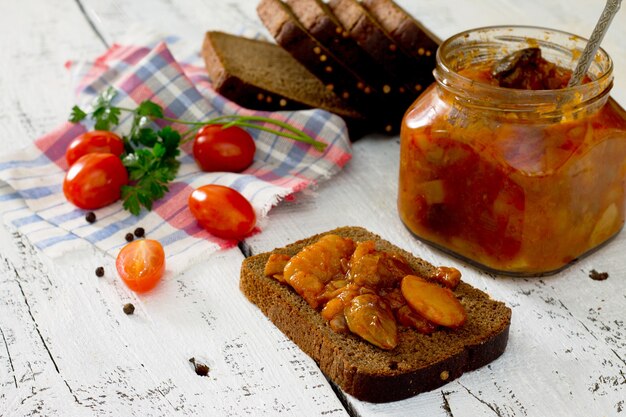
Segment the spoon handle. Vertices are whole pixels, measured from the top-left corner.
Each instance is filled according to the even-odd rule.
[[[605,7],[595,27],[576,67],[568,84],[568,87],[579,85],[582,79],[587,72],[596,53],[607,31],[610,24],[621,5],[621,0],[607,0]]]

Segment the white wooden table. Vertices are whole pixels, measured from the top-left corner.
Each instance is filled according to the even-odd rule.
[[[345,170],[329,181],[272,210],[262,233],[248,239],[242,247],[254,254],[339,225],[361,225],[436,264],[460,267],[467,281],[504,301],[514,310],[509,345],[502,358],[439,389],[401,402],[377,405],[360,402],[333,389],[314,363],[269,323],[238,291],[239,268],[244,255],[238,248],[220,252],[183,274],[168,273],[156,290],[140,297],[129,291],[111,272],[113,261],[92,249],[51,260],[39,253],[22,234],[0,226],[0,416],[160,416],[164,415],[261,416],[619,416],[626,413],[626,231],[608,245],[556,276],[538,279],[516,279],[487,275],[411,238],[395,213],[399,140],[370,136],[354,144],[354,157]],[[200,43],[204,30],[260,26],[255,11],[257,0],[0,0],[0,135],[3,152],[22,147],[66,119],[73,102],[69,77],[62,64],[68,59],[93,59],[136,23],[158,28]],[[397,0],[441,38],[472,27],[499,24],[527,24],[551,27],[588,36],[605,2],[598,0],[486,0],[469,2],[448,0]],[[626,105],[626,10],[621,10],[603,44],[615,60],[614,98]],[[208,377],[196,376],[188,359],[194,356],[211,368]],[[590,269],[610,272],[607,281],[592,281],[588,276]],[[94,267],[104,264],[110,272],[102,279],[95,278]],[[127,301],[138,307],[133,316],[126,316],[121,309]]]

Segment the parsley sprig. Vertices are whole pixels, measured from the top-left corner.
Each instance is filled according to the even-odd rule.
[[[133,117],[130,132],[123,137],[126,152],[120,157],[129,174],[130,183],[122,188],[123,207],[134,215],[138,215],[143,207],[150,211],[153,203],[164,196],[169,188],[169,183],[175,179],[180,164],[177,158],[180,153],[180,145],[193,139],[195,132],[203,126],[213,124],[221,124],[225,128],[232,126],[257,129],[311,145],[318,151],[323,151],[327,145],[314,139],[302,131],[284,122],[270,118],[258,116],[226,115],[203,121],[188,121],[167,117],[160,105],[148,100],[141,103],[134,109],[115,106],[111,103],[117,94],[114,88],[110,87],[97,97],[89,111],[85,111],[78,106],[72,108],[69,121],[77,123],[88,118],[95,122],[94,126],[95,130],[110,130],[119,125],[121,112],[131,113]],[[182,133],[169,126],[154,130],[152,121],[160,120],[190,126]],[[257,123],[274,126],[278,129],[262,125]]]

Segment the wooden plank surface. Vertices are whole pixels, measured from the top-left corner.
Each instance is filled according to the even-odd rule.
[[[520,279],[488,276],[412,238],[397,218],[396,203],[399,139],[370,136],[354,144],[354,159],[337,177],[273,209],[262,233],[247,240],[246,247],[255,254],[315,233],[348,224],[363,226],[435,264],[455,265],[463,271],[464,279],[513,307],[510,343],[502,358],[437,390],[404,401],[374,405],[336,394],[312,361],[275,329],[238,291],[238,271],[243,255],[236,249],[219,253],[181,275],[169,271],[162,286],[144,297],[131,293],[113,276],[112,261],[91,248],[59,259],[48,259],[37,252],[22,235],[3,228],[0,232],[0,416],[41,415],[147,415],[279,415],[308,416],[331,415],[386,416],[620,416],[626,411],[626,335],[623,327],[626,314],[626,236],[623,232],[606,247],[552,278]],[[262,29],[255,15],[256,0],[137,0],[133,1],[57,0],[46,2],[26,0],[19,2],[3,2],[0,17],[0,47],[9,54],[0,64],[0,131],[7,151],[24,145],[65,119],[73,100],[64,64],[66,59],[91,59],[138,24],[199,41],[207,28],[239,32],[241,27]],[[546,26],[583,34],[589,34],[604,2],[530,0],[526,2],[484,0],[470,3],[447,0],[398,0],[441,38],[477,26],[510,23]],[[626,104],[626,12],[620,12],[603,44],[615,59],[615,98]],[[196,376],[188,360],[192,356],[210,366],[209,377]],[[589,280],[589,270],[609,271],[610,279],[600,282]],[[138,308],[133,316],[124,315],[120,307],[129,300]],[[105,278],[96,279],[93,269],[102,264],[108,269]]]

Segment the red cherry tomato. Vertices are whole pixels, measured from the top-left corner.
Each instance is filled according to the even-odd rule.
[[[128,183],[128,174],[119,157],[113,154],[91,153],[82,156],[69,169],[65,177],[63,185],[63,191],[68,201],[82,209],[97,209],[108,205],[118,200],[121,194],[121,187]]]
[[[165,254],[162,246],[158,241],[149,239],[139,239],[131,242],[124,246],[119,253],[116,260],[116,268],[123,282],[132,290],[136,292],[144,292],[150,290],[159,282],[163,275],[165,268]]]
[[[193,215],[198,221],[200,225],[210,233],[218,237],[230,239],[235,238],[242,238],[251,232],[255,225],[256,221],[256,216],[252,207],[248,200],[235,190],[225,186],[209,184],[198,188],[190,195],[188,205]]]
[[[236,126],[232,126],[224,129],[222,125],[206,125],[197,132],[193,146],[193,152],[195,160],[202,170],[206,172],[224,171],[229,172],[241,172],[252,164],[256,148],[254,141],[249,133],[241,128]]]
[[[124,151],[124,144],[122,139],[114,133],[107,131],[91,131],[82,134],[72,141],[67,148],[65,156],[68,164],[70,167],[82,156],[89,153],[111,153],[119,157]]]

